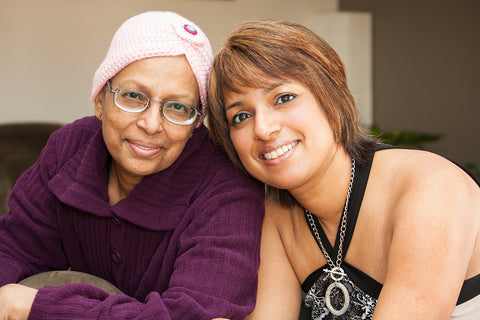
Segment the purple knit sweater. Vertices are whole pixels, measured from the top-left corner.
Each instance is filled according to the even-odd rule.
[[[107,190],[107,168],[110,157],[104,144],[101,132],[101,123],[94,117],[88,117],[63,127],[52,135],[36,164],[20,177],[9,199],[10,213],[0,218],[0,285],[16,282],[33,274],[50,270],[70,269],[92,274],[108,280],[129,296],[109,295],[96,287],[80,284],[41,288],[34,301],[29,319],[210,319],[216,316],[242,320],[253,308],[255,303],[261,227],[264,211],[262,186],[236,172],[225,156],[209,142],[207,129],[203,126],[197,128],[179,158],[170,168],[145,178],[134,189],[127,198],[110,207]]]

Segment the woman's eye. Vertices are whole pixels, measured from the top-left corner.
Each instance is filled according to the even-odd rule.
[[[126,98],[134,100],[136,99],[140,99],[142,98],[140,94],[138,92],[132,91],[128,91],[130,92],[126,92],[123,96]]]
[[[231,121],[232,125],[237,125],[251,117],[251,114],[246,112],[240,112],[233,116],[232,120]]]
[[[176,103],[171,103],[171,108],[177,111],[186,111],[188,109],[185,104],[174,102]]]
[[[280,104],[284,104],[289,102],[296,98],[296,95],[288,93],[287,94],[283,94],[277,99],[275,104],[277,105]]]

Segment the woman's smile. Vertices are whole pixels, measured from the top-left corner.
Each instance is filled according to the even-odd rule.
[[[127,140],[129,144],[132,151],[137,155],[141,157],[152,157],[156,155],[161,151],[161,147],[149,143],[134,141]]]
[[[294,141],[293,143],[285,144],[270,152],[265,153],[261,154],[261,157],[266,160],[274,160],[280,157],[288,152],[297,145],[299,141]]]

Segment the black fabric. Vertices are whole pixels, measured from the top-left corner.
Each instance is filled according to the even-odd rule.
[[[311,309],[311,320],[370,320],[372,319],[377,300],[367,294],[362,290],[353,282],[349,279],[348,275],[344,275],[336,282],[329,273],[323,272],[306,295],[304,300],[305,306]]]
[[[353,234],[366,187],[373,159],[373,156],[365,165],[356,167],[355,175],[355,179],[353,184],[347,218],[347,224],[344,243],[344,257],[348,249]],[[348,276],[359,288],[372,297],[377,300],[383,285],[360,270],[354,267],[346,262],[342,262],[342,267]],[[457,303],[457,305],[467,301],[480,294],[480,274],[464,281]],[[314,220],[319,233],[323,245],[334,262],[336,261],[337,254],[339,243],[339,232],[338,232],[333,249],[323,229],[317,219]],[[322,273],[324,268],[329,268],[327,264],[310,274],[302,284],[302,290],[307,293]],[[407,149],[415,149],[413,148],[393,146],[385,144],[377,144],[377,151],[396,148]],[[467,169],[454,161],[450,160],[465,171],[480,187],[480,180]]]
[[[351,265],[346,262],[342,262],[342,266],[345,272],[354,283],[366,293],[372,297],[377,299],[379,295],[382,288],[382,284],[378,282],[374,279],[370,277],[365,273]],[[323,272],[323,269],[330,267],[326,264],[309,275],[303,283],[302,285],[302,289],[305,293],[308,292]]]

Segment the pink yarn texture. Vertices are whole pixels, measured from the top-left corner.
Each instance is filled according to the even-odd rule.
[[[138,60],[151,57],[185,55],[192,69],[197,81],[202,107],[202,111],[204,115],[207,104],[206,97],[207,81],[213,58],[211,46],[207,37],[196,24],[173,12],[163,11],[150,11],[132,17],[123,23],[114,35],[109,49],[105,58],[97,70],[94,77],[91,98],[93,102],[98,93],[108,81],[127,65]]]

